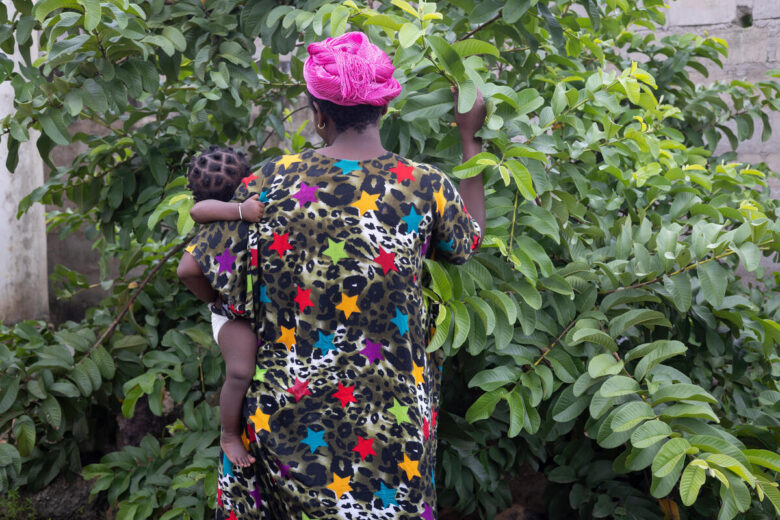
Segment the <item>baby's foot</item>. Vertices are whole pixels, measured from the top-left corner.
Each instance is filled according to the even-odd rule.
[[[246,467],[255,462],[255,458],[250,455],[245,449],[240,437],[238,435],[222,432],[220,440],[220,445],[223,451],[232,464],[241,467]]]

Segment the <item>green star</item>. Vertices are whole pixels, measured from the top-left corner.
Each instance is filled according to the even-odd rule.
[[[301,520],[311,520],[306,513],[302,513],[302,517]]]
[[[256,370],[253,379],[260,382],[264,382],[264,376],[268,369],[262,369],[261,370],[259,366],[256,366]]]
[[[340,259],[347,258],[349,255],[345,253],[344,249],[345,243],[343,242],[337,242],[329,238],[328,237],[329,247],[324,251],[323,255],[330,256],[334,264],[338,262]]]
[[[394,397],[394,405],[387,410],[395,416],[396,420],[399,425],[405,422],[411,422],[408,415],[408,406],[402,406]]]

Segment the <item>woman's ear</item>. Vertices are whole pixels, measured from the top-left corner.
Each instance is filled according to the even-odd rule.
[[[384,105],[382,108],[381,115],[383,116],[387,114],[388,110],[388,105]]]

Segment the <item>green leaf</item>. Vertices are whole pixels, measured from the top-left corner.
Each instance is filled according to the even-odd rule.
[[[527,12],[529,8],[536,4],[537,0],[507,0],[502,10],[502,16],[505,22],[509,24],[514,24]]]
[[[458,104],[457,111],[461,113],[467,113],[473,106],[477,97],[477,88],[472,80],[468,80],[458,84]]]
[[[665,275],[663,279],[664,286],[669,293],[676,308],[681,312],[687,312],[690,308],[692,300],[691,282],[689,276],[685,273],[670,277]]]
[[[528,88],[521,91],[517,94],[518,98],[518,107],[517,111],[518,115],[524,115],[532,112],[543,106],[545,103],[544,99],[536,89]]]
[[[604,397],[608,398],[613,397],[618,397],[624,395],[634,394],[638,392],[640,388],[636,380],[627,376],[615,375],[606,380],[599,389],[599,393]]]
[[[35,444],[36,436],[36,431],[34,422],[29,416],[23,415],[14,421],[13,431],[19,453],[23,457],[29,456],[32,452]]]
[[[452,48],[456,51],[461,58],[479,54],[488,54],[496,57],[500,57],[499,50],[493,45],[487,42],[473,38],[469,38],[469,39],[457,41],[452,44]]]
[[[624,365],[623,362],[617,359],[611,354],[600,354],[592,357],[588,365],[588,372],[592,378],[597,379],[597,378],[609,375],[616,375],[622,370]]]
[[[433,260],[425,259],[425,264],[432,278],[433,284],[432,288],[434,292],[440,296],[443,302],[447,302],[451,300],[452,296],[452,282],[447,272],[440,264]]]
[[[416,42],[425,32],[413,23],[406,23],[401,26],[398,36],[399,43],[402,48],[407,48],[416,43]]]
[[[467,80],[463,63],[460,57],[453,47],[443,37],[436,35],[429,35],[426,39],[443,70],[447,72],[455,81],[460,82]]]
[[[743,451],[743,453],[751,464],[762,466],[775,472],[780,473],[780,455],[771,451],[760,449],[747,449]]]
[[[496,324],[496,319],[493,310],[483,299],[471,296],[465,298],[465,302],[470,305],[481,319],[485,328],[485,334],[490,335],[493,331]]]
[[[692,462],[684,470],[680,479],[679,491],[682,503],[686,506],[690,506],[696,501],[701,487],[706,482],[706,474],[704,469]]]
[[[712,403],[718,402],[713,396],[697,385],[680,383],[661,387],[655,392],[651,394],[653,403],[655,405],[671,401],[680,401],[687,400],[702,401]]]
[[[713,306],[718,307],[722,304],[728,282],[728,273],[715,261],[708,261],[697,266],[697,272],[704,298]]]
[[[584,328],[580,329],[577,329],[572,336],[572,340],[571,345],[577,345],[585,342],[589,342],[597,344],[609,349],[609,350],[614,352],[618,350],[618,347],[613,338],[604,332],[597,329],[589,328]]]
[[[19,376],[5,375],[0,380],[0,414],[6,412],[14,403],[18,394],[19,384]]]
[[[680,438],[673,438],[665,443],[654,459],[651,469],[654,477],[662,478],[672,473],[680,462],[685,457],[687,450],[691,447],[687,440]]]
[[[84,27],[86,31],[90,32],[94,30],[100,22],[101,14],[101,9],[100,0],[78,0],[78,3],[84,7]]]
[[[684,344],[675,340],[658,340],[658,341],[638,346],[627,353],[625,357],[626,362],[642,357],[634,370],[634,376],[641,381],[653,367],[666,360],[676,356],[684,354],[687,350]]]
[[[573,386],[567,386],[560,395],[552,409],[553,419],[557,422],[567,422],[575,419],[587,408],[590,401],[590,396],[586,395],[575,396],[573,392]]]
[[[465,415],[465,419],[470,423],[489,418],[492,414],[498,402],[500,401],[502,392],[499,390],[483,393],[468,409]]]
[[[74,0],[42,0],[35,5],[35,19],[42,23],[50,13],[58,9],[70,8],[71,9],[80,9],[80,3]]]
[[[622,432],[630,430],[640,423],[646,420],[655,418],[655,414],[652,408],[642,400],[625,403],[617,408],[612,420],[611,425],[612,430],[616,432]]]
[[[513,438],[517,436],[523,428],[525,413],[524,402],[517,388],[512,391],[503,395],[509,406],[510,422],[508,433],[508,438]]]
[[[454,335],[452,341],[452,349],[458,349],[465,341],[468,336],[468,333],[471,327],[471,317],[465,305],[461,302],[453,300],[448,303],[452,307],[454,320]]]
[[[671,324],[661,312],[645,309],[632,309],[612,319],[609,326],[610,336],[614,338],[620,336],[632,327],[639,325],[643,325],[647,327],[658,325],[667,327],[671,327]]]
[[[662,410],[660,415],[663,417],[674,418],[684,417],[697,418],[711,420],[715,422],[720,422],[719,418],[714,413],[708,404],[688,404],[685,403],[668,406]]]
[[[735,459],[725,454],[710,454],[705,457],[705,459],[709,464],[713,464],[728,469],[740,477],[752,487],[755,487],[756,479],[754,475],[743,465]]]
[[[56,144],[64,146],[69,145],[71,141],[71,137],[63,120],[61,111],[57,110],[49,110],[40,116],[39,119],[43,132]]]
[[[519,370],[504,366],[499,366],[489,369],[483,370],[474,375],[468,383],[468,388],[478,387],[486,391],[492,391],[511,383],[516,383],[519,377]]]
[[[508,296],[499,290],[491,289],[493,290],[482,291],[479,293],[481,297],[492,302],[495,307],[501,309],[509,325],[513,325],[517,318],[517,307],[514,301]]]
[[[49,424],[56,429],[60,429],[62,418],[62,413],[61,408],[57,400],[54,396],[50,395],[39,404],[41,413],[48,424]]]
[[[672,434],[672,429],[665,423],[659,420],[651,420],[644,423],[632,432],[631,439],[632,445],[637,448],[647,448],[668,437]]]
[[[187,42],[185,38],[179,29],[173,26],[168,25],[164,27],[162,32],[162,36],[170,40],[176,50],[183,53],[187,47]],[[220,47],[220,52],[225,53],[221,45]],[[233,42],[224,42],[227,43],[235,43]]]
[[[533,180],[527,167],[520,161],[513,159],[508,159],[504,162],[509,169],[521,195],[527,200],[532,200],[537,196],[533,186]]]
[[[439,306],[439,315],[441,318],[441,322],[437,321],[435,332],[426,350],[429,353],[435,351],[443,345],[449,334],[449,331],[452,318],[452,314],[447,306]]]

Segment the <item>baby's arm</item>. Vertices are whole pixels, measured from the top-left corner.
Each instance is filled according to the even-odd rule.
[[[194,221],[203,224],[221,220],[225,221],[242,220],[249,222],[259,222],[264,213],[265,205],[258,200],[259,195],[256,194],[243,202],[239,203],[231,202],[226,202],[210,199],[197,202],[190,211],[190,215]]]

